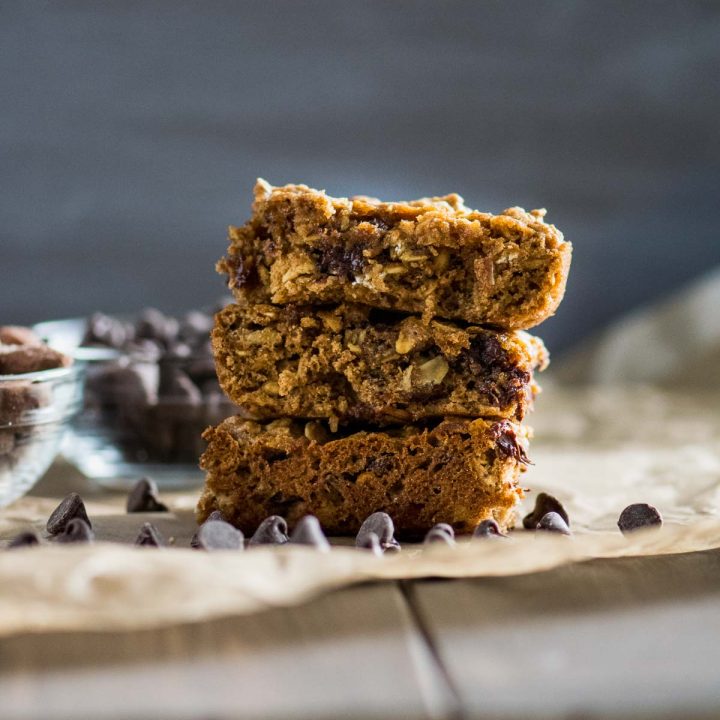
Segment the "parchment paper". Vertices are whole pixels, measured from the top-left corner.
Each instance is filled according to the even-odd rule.
[[[52,546],[0,552],[0,635],[26,632],[127,629],[204,620],[219,616],[254,612],[274,606],[295,604],[328,589],[369,580],[429,577],[461,577],[529,573],[588,558],[684,552],[720,548],[720,397],[711,393],[676,393],[640,387],[568,389],[547,383],[533,419],[537,436],[530,449],[535,464],[526,477],[529,507],[537,491],[546,490],[560,497],[569,512],[574,536],[567,538],[517,531],[507,540],[462,542],[457,548],[405,546],[401,553],[380,558],[340,545],[327,554],[303,547],[260,548],[241,552],[207,553],[186,549],[195,527],[191,511],[198,493],[164,495],[174,512],[125,516],[122,496],[86,493],[87,506],[100,542],[92,546]],[[30,525],[41,529],[58,498],[27,497],[0,513],[0,535],[5,538]],[[622,537],[615,524],[620,511],[630,502],[649,502],[661,509],[666,521],[663,529]],[[105,543],[103,539],[131,543],[144,520],[154,522],[176,547],[160,550]],[[63,495],[78,477],[63,477],[59,466],[40,488]]]
[[[163,496],[172,513],[125,515],[124,496],[106,494],[59,462],[33,493],[0,512],[0,541],[31,525],[40,531],[61,496],[74,489],[83,494],[99,542],[91,546],[51,545],[0,553],[0,636],[24,632],[127,629],[196,621],[298,603],[322,591],[368,580],[506,575],[535,572],[589,558],[688,552],[720,548],[720,313],[720,270],[673,298],[622,320],[551,369],[542,380],[544,390],[529,421],[537,433],[530,450],[534,465],[524,478],[529,491],[523,513],[532,506],[536,491],[548,491],[560,498],[570,514],[573,537],[560,537],[515,530],[507,541],[461,541],[457,548],[405,546],[401,553],[378,558],[348,546],[349,539],[333,539],[334,548],[327,553],[296,546],[208,554],[187,548],[196,525],[192,513],[199,492]],[[615,525],[622,508],[636,501],[657,505],[666,520],[662,528],[623,537]],[[165,549],[136,548],[131,545],[143,521],[152,521],[175,546]]]

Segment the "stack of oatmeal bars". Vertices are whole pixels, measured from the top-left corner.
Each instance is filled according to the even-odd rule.
[[[522,489],[518,481],[528,462],[528,430],[522,423],[539,389],[533,374],[547,365],[548,356],[542,341],[524,331],[552,315],[563,297],[572,249],[555,227],[544,222],[544,212],[512,208],[497,216],[468,209],[458,195],[399,203],[383,202],[367,197],[335,198],[302,185],[275,187],[258,181],[251,221],[230,231],[230,248],[218,265],[236,300],[217,314],[212,339],[218,376],[223,390],[243,411],[204,432],[208,447],[200,462],[208,477],[197,511],[201,522],[215,509],[247,534],[271,514],[283,515],[292,527],[303,515],[314,514],[329,534],[353,535],[368,515],[381,510],[390,514],[400,535],[419,535],[438,522],[450,523],[457,533],[471,532],[480,521],[493,518],[503,530],[513,525]]]

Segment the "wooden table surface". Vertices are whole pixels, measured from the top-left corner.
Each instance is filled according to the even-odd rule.
[[[254,615],[146,631],[119,633],[72,633],[14,637],[0,641],[0,717],[4,720],[78,718],[106,719],[189,718],[506,718],[691,718],[720,717],[720,550],[683,555],[591,561],[532,575],[466,580],[373,583],[330,593],[298,607],[275,609]]]

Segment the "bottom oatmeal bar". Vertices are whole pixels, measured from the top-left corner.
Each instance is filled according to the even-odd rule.
[[[383,510],[393,517],[398,533],[406,537],[419,536],[439,521],[451,524],[457,532],[470,532],[483,519],[494,518],[504,530],[515,523],[516,505],[523,493],[517,482],[526,465],[526,430],[505,420],[495,421],[447,418],[432,426],[409,426],[396,430],[346,432],[331,436],[322,423],[282,419],[263,424],[235,416],[204,432],[209,445],[200,462],[207,474],[206,486],[197,508],[197,520],[203,522],[214,509],[246,533],[252,533],[265,517],[275,514],[284,516],[292,527],[304,514],[316,515],[326,532],[337,535],[355,534],[367,515]]]

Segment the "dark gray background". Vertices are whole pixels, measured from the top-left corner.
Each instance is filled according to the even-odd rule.
[[[225,226],[245,220],[256,175],[276,184],[301,181],[339,195],[360,193],[395,199],[457,191],[473,206],[495,212],[513,204],[548,207],[548,216],[576,246],[568,293],[558,315],[539,330],[553,349],[561,349],[637,304],[650,301],[720,263],[719,172],[720,2],[390,2],[269,0],[257,2],[0,2],[1,103],[0,322],[26,322],[103,310],[126,312],[151,303],[171,312],[214,301],[224,290],[212,264],[225,251]]]

